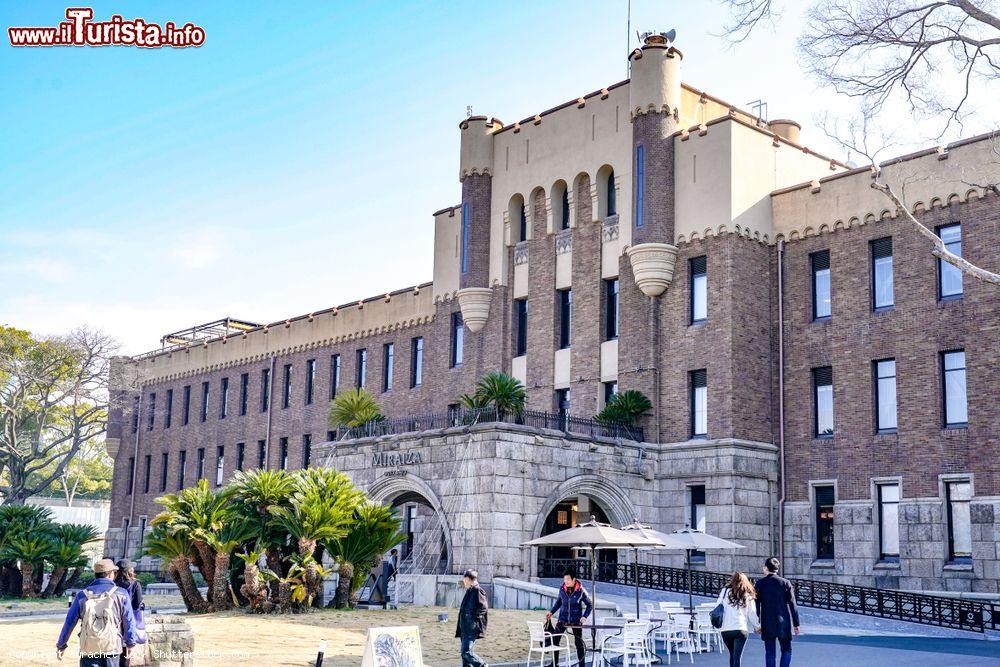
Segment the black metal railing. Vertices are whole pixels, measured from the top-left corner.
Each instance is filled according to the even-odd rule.
[[[643,428],[616,422],[606,422],[571,415],[531,410],[525,410],[519,413],[500,411],[494,408],[472,409],[457,408],[446,412],[372,421],[357,427],[337,429],[336,440],[383,436],[487,423],[503,423],[525,425],[533,428],[556,430],[579,435],[617,439],[625,439],[641,442],[644,438]]]
[[[982,633],[986,630],[1000,630],[1000,606],[976,601],[892,590],[800,579],[790,579],[795,588],[797,603],[803,606],[923,624]],[[638,571],[640,587],[681,593],[688,592],[687,569],[640,564]],[[587,559],[539,559],[539,577],[561,577],[568,568],[573,568],[581,579],[591,579],[591,562]],[[691,593],[714,598],[729,581],[729,574],[691,570]],[[635,586],[635,564],[598,562],[596,579],[601,582]]]

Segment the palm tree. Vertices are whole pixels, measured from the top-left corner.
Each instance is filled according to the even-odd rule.
[[[262,611],[267,595],[258,563],[264,552],[261,548],[250,552],[236,554],[244,563],[244,583],[240,589],[241,594],[246,598],[252,611]]]
[[[52,512],[47,508],[30,505],[7,505],[0,505],[0,567],[3,573],[2,579],[8,587],[6,592],[13,595],[21,595],[24,589],[24,583],[21,579],[21,571],[17,566],[17,559],[9,557],[11,553],[5,547],[15,539],[41,535],[49,532],[54,525]]]
[[[215,531],[203,531],[199,533],[214,552],[214,571],[213,582],[209,592],[212,606],[216,612],[229,608],[230,598],[227,594],[229,590],[229,576],[231,556],[232,552],[242,544],[254,538],[255,534],[253,525],[242,517],[233,512],[229,512],[219,530]]]
[[[405,539],[405,535],[400,531],[401,521],[388,505],[369,501],[364,503],[355,509],[351,528],[343,537],[325,542],[327,551],[339,564],[339,581],[334,604],[338,607],[357,604],[354,596],[363,583],[370,566],[374,565],[377,558]]]
[[[56,552],[56,544],[49,533],[43,533],[30,536],[17,536],[5,542],[3,553],[0,557],[3,561],[18,562],[20,566],[21,584],[22,588],[21,593],[23,597],[28,598],[36,597],[35,584],[35,568],[43,568],[45,562],[51,558]]]
[[[193,549],[190,538],[183,532],[173,532],[164,524],[154,524],[146,539],[143,552],[166,563],[168,572],[178,587],[188,612],[203,612],[207,610],[207,604],[196,584],[191,571],[191,554]]]
[[[285,470],[268,470],[256,469],[237,473],[232,484],[237,507],[256,528],[258,543],[265,553],[269,570],[280,576],[283,570],[280,548],[286,539],[274,520],[274,510],[280,507],[289,507],[292,494],[296,488],[296,481]],[[271,583],[272,597],[276,599],[278,594],[278,582],[272,579]]]
[[[628,390],[615,395],[595,417],[596,420],[606,424],[616,422],[635,426],[639,419],[650,411],[653,407],[650,401],[642,392],[635,390]]]
[[[521,416],[524,412],[526,400],[526,391],[521,382],[515,378],[502,372],[492,372],[479,379],[475,392],[475,404],[481,407],[493,407],[501,415]]]
[[[384,419],[379,405],[375,397],[362,388],[348,390],[338,394],[336,398],[330,404],[329,421],[331,428],[351,428],[358,427],[373,421],[380,421]]]
[[[55,594],[69,570],[86,566],[87,560],[82,548],[84,544],[94,541],[101,535],[95,527],[85,524],[60,524],[54,527],[53,534],[55,545],[54,552],[50,560],[53,569],[50,575],[48,584],[43,593],[43,597],[48,597]]]

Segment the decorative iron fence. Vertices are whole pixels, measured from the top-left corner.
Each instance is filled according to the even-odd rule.
[[[369,422],[360,426],[335,431],[337,440],[382,436],[487,423],[503,423],[524,425],[534,428],[556,430],[579,435],[617,439],[625,439],[641,442],[645,439],[642,427],[616,422],[603,422],[571,415],[529,410],[518,413],[499,411],[494,408],[473,409],[457,408],[443,412]]]
[[[886,589],[872,588],[802,579],[790,579],[795,588],[797,603],[804,606],[982,633],[986,630],[1000,630],[1000,606],[975,601]],[[675,592],[688,592],[687,569],[640,564],[638,572],[640,587]],[[571,566],[583,580],[591,579],[591,564],[589,559],[539,559],[539,577],[560,577]],[[713,597],[728,583],[729,574],[692,570],[691,575],[691,590],[694,594]],[[602,582],[634,586],[635,564],[598,562],[596,579]]]

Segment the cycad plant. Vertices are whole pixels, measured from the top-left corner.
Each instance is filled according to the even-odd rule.
[[[53,553],[49,560],[53,568],[43,596],[47,597],[59,593],[59,588],[71,569],[75,570],[87,565],[87,558],[83,551],[83,545],[96,540],[100,535],[97,529],[93,526],[85,524],[59,524],[52,530],[52,536],[54,543]]]
[[[281,547],[286,541],[286,536],[274,520],[274,514],[276,509],[290,505],[292,495],[296,489],[296,483],[290,474],[283,470],[256,470],[238,472],[235,476],[232,485],[235,490],[234,497],[236,507],[256,529],[258,547],[264,550],[268,568],[279,576],[283,573]],[[271,579],[272,593],[277,596],[277,579]]]
[[[469,409],[494,408],[500,415],[511,416],[520,416],[524,412],[526,400],[526,391],[521,382],[515,378],[502,372],[493,372],[483,376],[478,382],[474,394],[470,395],[466,394],[460,396],[460,402]]]
[[[635,390],[628,390],[613,396],[594,418],[603,423],[620,423],[635,426],[640,418],[647,414],[653,407],[650,401],[642,392]]]
[[[356,388],[339,393],[335,399],[331,401],[329,415],[329,423],[332,428],[354,428],[375,421],[380,421],[384,419],[379,405],[375,397],[362,388]]]
[[[21,595],[26,598],[32,598],[38,596],[35,587],[35,571],[44,567],[45,562],[55,555],[56,545],[49,533],[42,533],[30,536],[24,535],[19,535],[7,541],[0,559],[11,562],[15,561],[19,563],[22,586]]]
[[[54,525],[52,512],[44,507],[28,505],[0,505],[0,566],[10,575],[5,577],[12,587],[16,587],[16,580],[21,579],[20,591],[16,589],[5,591],[14,595],[35,596],[34,576],[36,565],[44,564],[45,558],[38,558],[40,552],[51,552],[53,545],[49,537]],[[26,565],[32,575],[30,579],[24,579]],[[21,558],[22,553],[27,559]]]
[[[259,562],[264,553],[263,549],[258,549],[243,553],[236,553],[237,557],[244,562],[244,582],[240,589],[241,594],[246,598],[251,610],[255,612],[264,611],[265,602],[267,597],[267,593],[264,583],[264,579],[260,571]]]
[[[191,556],[193,549],[190,538],[183,531],[171,532],[168,526],[163,523],[158,524],[154,523],[146,539],[143,553],[156,558],[167,564],[167,570],[179,589],[188,612],[203,612],[207,610],[207,604],[196,584],[191,571]]]
[[[253,525],[243,517],[234,512],[228,511],[220,528],[214,531],[200,530],[199,534],[211,548],[214,552],[214,571],[213,582],[209,592],[212,606],[216,611],[224,610],[230,606],[229,585],[229,577],[231,557],[232,552],[244,543],[254,539],[256,534]]]
[[[405,535],[400,531],[401,521],[391,508],[384,504],[369,501],[364,503],[355,509],[350,530],[343,537],[327,541],[326,550],[339,565],[339,580],[334,603],[338,607],[356,604],[355,596],[367,576],[369,568],[375,564],[377,558],[405,539]]]

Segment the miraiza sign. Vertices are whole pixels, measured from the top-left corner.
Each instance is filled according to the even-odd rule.
[[[373,468],[398,468],[406,466],[416,465],[422,463],[422,453],[419,451],[408,451],[404,452],[373,452],[371,461]]]

